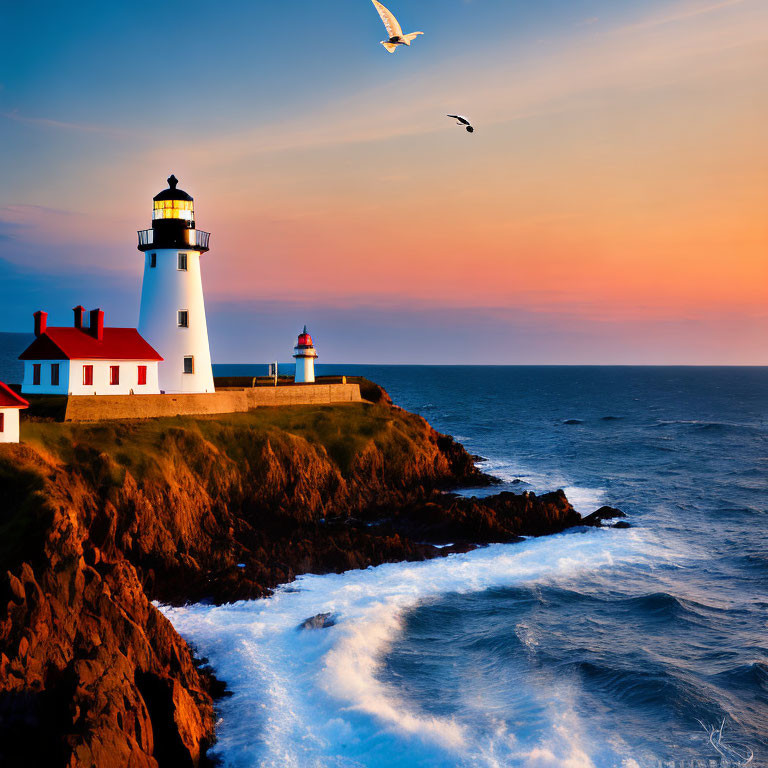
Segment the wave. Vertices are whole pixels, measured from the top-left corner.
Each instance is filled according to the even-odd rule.
[[[763,695],[768,695],[768,662],[757,661],[749,664],[744,664],[728,670],[721,672],[714,676],[717,681],[726,682],[731,686],[736,686],[740,690],[745,691],[749,691]]]
[[[231,766],[311,766],[446,765],[487,766],[515,764],[592,766],[587,743],[567,690],[560,691],[544,710],[547,719],[546,736],[526,741],[486,713],[483,729],[458,714],[431,714],[409,700],[383,674],[383,660],[392,643],[400,636],[406,615],[424,601],[452,593],[473,593],[496,587],[554,583],[633,563],[649,565],[681,557],[641,531],[597,531],[577,535],[548,537],[512,545],[494,545],[468,553],[420,563],[392,564],[341,574],[303,576],[268,599],[221,606],[198,605],[162,609],[177,629],[209,658],[218,675],[226,681],[234,694],[220,705],[221,720],[216,751]],[[303,620],[319,613],[332,613],[338,620],[333,627],[309,632],[296,629]]]
[[[696,609],[697,604],[689,600],[684,600],[666,592],[660,592],[627,599],[622,601],[622,605],[630,612],[645,617],[667,620],[672,619],[688,619],[700,613]]]
[[[736,433],[734,434],[752,433],[762,435],[764,434],[764,428],[759,425],[746,423],[697,420],[659,420],[651,426],[656,428],[679,427],[688,427],[693,433],[710,432],[717,434]]]

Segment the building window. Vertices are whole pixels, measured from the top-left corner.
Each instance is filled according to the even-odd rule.
[[[110,366],[110,385],[119,385],[119,370],[120,370],[119,366]]]
[[[178,326],[184,328],[189,328],[189,314],[187,310],[178,310]]]
[[[60,378],[60,364],[52,363],[51,366],[51,386],[58,386]]]
[[[185,271],[188,269],[187,262],[187,253],[178,253],[178,270]]]
[[[83,365],[83,385],[88,386],[93,386],[93,365]]]
[[[5,414],[1,412],[0,413],[0,433],[4,432],[4,422]]]
[[[156,253],[150,253],[149,256],[149,267],[152,268],[156,268],[157,260],[157,258]]]
[[[138,365],[138,385],[146,385],[147,381],[147,365]]]
[[[194,356],[188,356],[184,358],[184,365],[183,370],[184,374],[194,374]]]
[[[41,384],[41,364],[37,363],[33,365],[33,385],[38,386]]]

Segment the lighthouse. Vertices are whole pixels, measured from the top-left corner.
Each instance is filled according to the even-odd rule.
[[[138,332],[164,359],[159,366],[159,389],[167,393],[213,393],[214,387],[201,275],[200,256],[209,250],[209,233],[196,229],[193,197],[177,187],[178,179],[173,174],[167,179],[169,187],[154,197],[151,229],[139,231],[139,249],[145,256]]]
[[[303,331],[299,336],[297,344],[294,349],[294,357],[296,361],[295,376],[294,383],[315,383],[314,364],[315,360],[318,356],[313,345],[312,337],[308,332],[305,325]]]

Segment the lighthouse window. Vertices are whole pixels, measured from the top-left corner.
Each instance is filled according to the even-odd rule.
[[[189,327],[189,318],[187,310],[178,310],[178,326],[185,328]]]
[[[119,385],[119,373],[120,369],[119,366],[110,366],[110,385]]]
[[[183,271],[187,271],[187,253],[178,253],[178,269]]]
[[[157,260],[156,253],[150,253],[149,256],[149,267],[152,268],[156,268]]]
[[[184,374],[194,374],[194,356],[188,356],[184,357],[183,364],[183,370]]]
[[[0,433],[4,432],[4,419],[5,415],[4,413],[0,413]]]
[[[33,364],[33,385],[40,385],[41,381],[41,364],[35,363],[37,364]]]
[[[51,386],[58,386],[60,378],[60,365],[54,362],[51,366]]]
[[[83,385],[88,386],[93,386],[93,365],[83,365]]]
[[[147,381],[147,365],[138,365],[138,378],[137,385],[146,385]]]

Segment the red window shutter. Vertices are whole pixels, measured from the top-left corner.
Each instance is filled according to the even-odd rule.
[[[138,365],[138,385],[146,385],[147,381],[147,366],[143,365]]]
[[[0,433],[4,432],[4,421],[5,415],[4,413],[0,413]]]
[[[87,386],[93,386],[93,365],[83,365],[83,384]]]
[[[110,366],[110,385],[119,385],[119,366]]]

